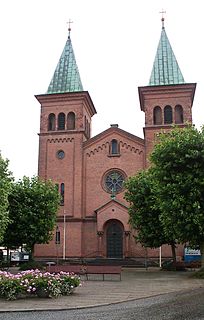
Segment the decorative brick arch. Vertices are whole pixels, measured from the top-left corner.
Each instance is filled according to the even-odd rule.
[[[130,231],[129,222],[128,224],[129,219],[128,208],[116,200],[110,200],[110,201],[102,206],[96,210],[95,210],[97,217],[97,231],[104,231],[104,227],[108,220],[115,219],[121,222],[121,223],[124,227],[124,231]]]
[[[111,200],[103,206],[96,210],[97,222],[98,247],[99,256],[117,258],[122,258],[128,255],[130,227],[128,223],[129,219],[128,208],[116,200]],[[113,250],[111,255],[111,249],[107,246],[111,245],[111,240],[112,242]],[[116,241],[120,241],[120,250],[117,246]],[[112,233],[116,232],[118,234],[114,235],[113,234],[111,239],[111,231]],[[113,256],[115,251],[115,257]]]

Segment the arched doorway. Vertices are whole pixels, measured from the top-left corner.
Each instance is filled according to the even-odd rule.
[[[120,222],[116,220],[111,220],[107,226],[106,233],[107,253],[107,258],[123,258],[123,228]]]

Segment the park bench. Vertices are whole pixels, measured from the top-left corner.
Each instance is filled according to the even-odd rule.
[[[54,273],[62,271],[76,274],[81,276],[82,274],[88,280],[92,280],[96,279],[95,275],[101,275],[103,281],[106,280],[117,280],[115,279],[121,280],[121,273],[122,269],[121,266],[110,266],[104,265],[106,266],[92,265],[49,265],[47,268],[48,271]],[[99,280],[98,278],[97,276],[97,280]],[[115,276],[116,274],[117,278]]]

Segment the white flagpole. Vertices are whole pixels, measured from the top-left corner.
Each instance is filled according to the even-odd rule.
[[[162,246],[160,246],[159,251],[159,265],[161,269],[162,266]]]
[[[65,260],[66,256],[66,217],[64,212],[64,218],[63,233],[63,260]]]

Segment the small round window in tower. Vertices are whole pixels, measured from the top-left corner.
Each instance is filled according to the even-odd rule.
[[[120,193],[123,189],[123,184],[125,180],[125,174],[122,172],[118,170],[112,170],[108,172],[104,177],[103,185],[106,192],[116,194],[116,193]]]
[[[58,152],[57,150],[57,158],[59,159],[63,159],[65,156],[65,154],[63,150],[59,150]]]

